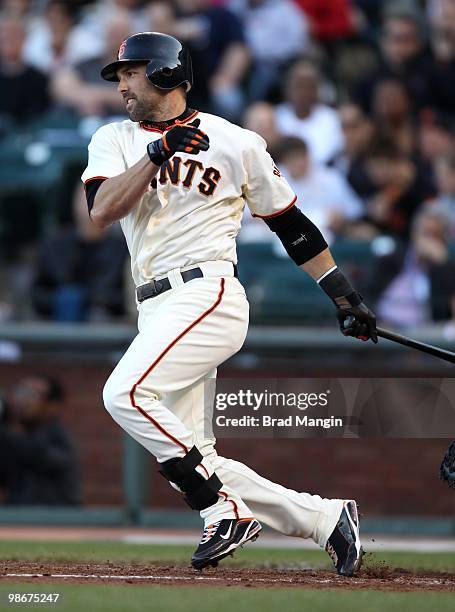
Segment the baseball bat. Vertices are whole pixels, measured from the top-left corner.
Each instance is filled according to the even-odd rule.
[[[455,353],[438,347],[415,340],[394,332],[378,327],[377,330],[378,336],[405,346],[416,349],[420,351],[434,356],[449,362],[451,363],[455,363]]]

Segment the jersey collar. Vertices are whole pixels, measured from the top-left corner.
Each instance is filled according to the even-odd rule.
[[[177,117],[167,121],[158,122],[152,121],[140,121],[139,124],[141,128],[147,131],[163,133],[165,131],[176,125],[185,124],[193,119],[198,114],[197,110],[186,108],[184,112]]]

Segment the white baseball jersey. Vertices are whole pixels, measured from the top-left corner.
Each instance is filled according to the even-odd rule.
[[[200,262],[221,260],[237,262],[235,239],[239,229],[244,206],[246,202],[254,216],[267,217],[282,212],[296,201],[295,195],[267,152],[265,141],[255,133],[241,128],[217,116],[196,111],[179,124],[189,124],[197,117],[201,120],[199,128],[208,134],[210,141],[209,150],[196,155],[177,153],[163,165],[136,207],[120,221],[130,252],[133,278],[136,285],[140,285],[175,268],[184,268]],[[164,132],[147,124],[126,120],[102,126],[94,135],[90,144],[88,165],[81,178],[86,183],[96,178],[109,178],[119,175],[139,161],[144,156],[148,143],[161,137]],[[176,123],[166,126],[165,131],[172,128]]]

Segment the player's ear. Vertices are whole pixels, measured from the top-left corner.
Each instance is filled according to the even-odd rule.
[[[200,119],[195,119],[192,123],[188,124],[189,126],[193,127],[198,128],[200,124]]]

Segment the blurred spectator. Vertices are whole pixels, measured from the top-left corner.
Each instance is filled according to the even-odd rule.
[[[363,205],[341,173],[333,168],[328,168],[316,162],[310,160],[306,143],[301,139],[294,137],[283,138],[277,151],[277,158],[280,170],[286,178],[297,197],[296,205],[318,226],[328,243],[332,242],[335,237],[343,234],[349,227],[352,222],[360,218],[363,213]],[[253,218],[246,208],[242,222],[242,228],[239,235],[239,242],[269,241],[273,243],[277,254],[285,254],[284,248],[275,234],[258,218]]]
[[[400,79],[410,93],[414,111],[426,106],[431,102],[430,83],[432,68],[431,58],[425,53],[422,29],[418,18],[409,13],[397,14],[385,16],[379,43],[381,52],[380,65],[369,76],[358,84],[355,91],[355,97],[366,111],[370,111],[372,106],[372,93],[377,82],[390,77]]]
[[[298,9],[292,0],[282,0],[278,3],[274,0],[231,0],[229,5],[239,16],[243,23],[246,39],[252,55],[252,64],[249,81],[249,94],[251,100],[257,100],[264,99],[272,86],[278,83],[280,75],[285,67],[295,58],[308,50],[309,42],[308,24],[304,13]]]
[[[116,12],[110,16],[105,25],[106,31],[106,50],[103,56],[83,61],[73,66],[68,66],[58,69],[52,77],[51,84],[51,89],[56,102],[71,109],[80,116],[93,115],[100,116],[120,114],[125,115],[124,101],[112,84],[101,79],[100,74],[101,68],[111,62],[117,55],[119,46],[122,41],[133,33],[133,25],[129,18],[129,12]]]
[[[110,4],[113,9],[128,10],[133,11],[138,10],[148,1],[146,0],[101,0],[101,2],[109,5]]]
[[[28,63],[45,72],[49,72],[62,65],[73,65],[102,54],[104,44],[102,39],[94,35],[87,29],[78,24],[79,5],[67,0],[48,0],[45,8],[44,15],[39,24],[33,28],[27,38],[24,50],[24,57]]]
[[[195,86],[189,97],[189,105],[207,111],[208,102],[213,112],[233,121],[241,116],[244,103],[244,97],[241,86],[250,62],[250,53],[245,43],[242,26],[235,14],[223,7],[212,5],[211,0],[177,0],[178,16],[176,35],[188,44],[192,56],[195,79]]]
[[[79,465],[75,450],[69,434],[59,417],[59,412],[64,409],[64,392],[59,382],[49,377],[40,375],[32,375],[21,380],[14,389],[11,400],[11,418],[7,423],[0,424],[0,446],[3,450],[5,463],[3,467],[6,492],[6,503],[17,505],[72,505],[81,503]]]
[[[371,28],[373,30],[377,29],[381,21],[382,12],[384,7],[384,0],[355,0],[355,6],[357,10],[361,12],[363,18]]]
[[[347,102],[339,106],[338,112],[344,137],[344,146],[342,151],[331,160],[331,165],[340,170],[356,193],[359,197],[363,198],[369,194],[371,189],[371,182],[367,174],[365,166],[365,156],[371,145],[375,136],[375,132],[373,124],[371,120],[356,103]]]
[[[257,133],[266,141],[268,150],[272,157],[276,158],[276,153],[283,136],[278,132],[276,116],[276,110],[274,106],[266,102],[257,102],[250,105],[245,112],[243,120],[243,127]]]
[[[143,21],[149,24],[147,30],[160,32],[172,35],[177,35],[176,29],[177,25],[175,10],[171,4],[165,0],[156,0],[147,4],[143,12]]]
[[[368,223],[379,230],[405,238],[408,236],[412,216],[422,202],[432,195],[430,189],[417,170],[416,164],[408,158],[394,141],[382,137],[374,141],[365,157],[365,166],[368,177],[371,182],[371,188],[367,202],[367,215]]]
[[[50,103],[48,95],[48,80],[46,76],[23,61],[22,54],[25,37],[25,28],[23,22],[13,17],[4,17],[0,22],[0,87],[3,94],[0,100],[0,116],[20,122],[32,119],[37,115],[46,111]]]
[[[28,23],[36,16],[42,13],[47,1],[48,0],[0,0],[0,11],[7,13],[11,16],[15,16],[22,19],[26,19]],[[92,4],[97,0],[69,0],[74,7],[83,8],[88,5]]]
[[[96,2],[91,2],[91,4],[84,12],[81,22],[83,26],[97,37],[104,41],[112,46],[114,42],[106,40],[106,25],[114,14],[128,14],[128,19],[132,24],[132,28],[133,32],[138,32],[147,31],[149,28],[145,26],[146,18],[143,11],[146,0],[99,0]],[[117,45],[117,51],[120,44],[121,40]],[[162,31],[159,27],[157,31]]]
[[[373,91],[372,104],[372,119],[375,124],[377,133],[383,138],[393,140],[403,153],[415,162],[417,172],[423,185],[427,185],[426,192],[431,192],[433,188],[433,173],[431,165],[427,159],[422,156],[418,148],[419,142],[417,121],[412,112],[412,105],[410,96],[404,84],[394,78],[387,78],[377,82]],[[429,111],[425,110],[420,112],[421,116]]]
[[[23,19],[29,16],[32,3],[32,0],[3,0],[0,4],[0,10],[6,15],[10,17],[15,17],[21,19]]]
[[[430,80],[433,106],[444,112],[453,113],[455,106],[455,4],[454,0],[438,0],[435,4],[435,12],[431,24],[431,44],[435,60]]]
[[[353,2],[350,0],[294,0],[303,9],[309,20],[311,28],[311,33],[322,43],[330,44],[348,38],[353,31],[355,22]]]
[[[454,52],[455,14],[455,3],[451,0],[436,0],[431,3],[433,8],[433,12],[429,15],[430,19],[430,28],[431,43],[435,56],[442,61],[450,61],[453,57]]]
[[[314,161],[326,163],[336,155],[343,148],[343,137],[337,112],[330,107],[319,102],[319,96],[320,76],[314,63],[306,59],[300,59],[290,69],[285,79],[284,88],[284,94],[285,102],[277,106],[277,119],[278,129],[285,135],[294,135],[304,140],[308,145],[310,155]]]
[[[82,187],[77,187],[74,199],[74,227],[63,227],[42,243],[38,261],[36,277],[33,292],[33,302],[37,313],[44,317],[60,321],[79,321],[89,319],[103,319],[124,314],[124,282],[123,275],[127,252],[126,244],[118,226],[114,225],[106,229],[96,228],[90,220]]]
[[[409,94],[404,84],[399,80],[395,78],[386,78],[376,82],[372,95],[372,118],[382,136],[393,139],[404,153],[411,156],[416,152],[416,127],[412,119],[411,110],[411,102]]]
[[[412,228],[410,246],[391,241],[387,253],[379,257],[371,276],[374,280],[371,284],[369,294],[376,303],[375,311],[380,321],[400,327],[414,327],[434,321],[448,320],[452,317],[451,302],[455,292],[455,262],[449,258],[448,241],[447,218],[441,211],[426,208],[416,216]]]
[[[437,198],[431,202],[431,206],[440,210],[446,215],[449,225],[449,236],[451,240],[455,241],[455,147],[450,153],[441,156],[435,160],[435,172],[436,186],[438,194]]]
[[[374,45],[359,38],[355,38],[352,42],[339,46],[334,57],[324,63],[324,70],[329,73],[337,88],[338,98],[343,100],[348,99],[352,99],[358,101],[354,93],[357,87],[358,83],[368,78],[378,65],[378,61],[377,52]]]
[[[304,212],[319,228],[327,241],[331,243],[334,237],[343,234],[348,224],[362,216],[363,212],[363,205],[342,174],[334,168],[329,168],[310,160],[307,146],[304,141],[294,137],[283,138],[278,158],[279,166],[297,197],[297,204]]]
[[[418,134],[418,142],[419,152],[424,161],[433,162],[436,158],[449,153],[455,148],[455,139],[454,118],[447,114],[428,109],[420,115],[420,124]]]

